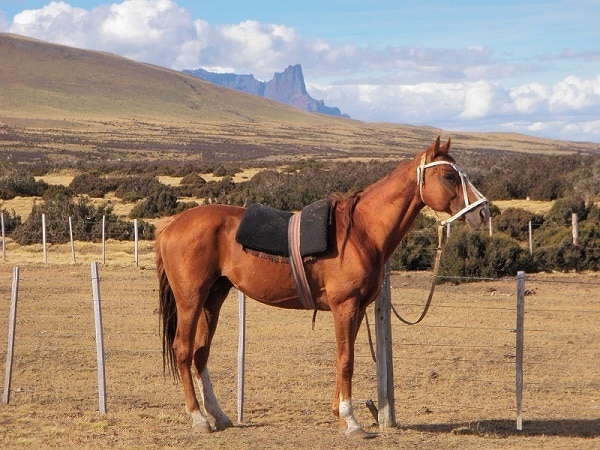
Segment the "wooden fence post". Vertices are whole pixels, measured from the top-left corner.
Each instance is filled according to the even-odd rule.
[[[139,264],[139,260],[138,243],[138,223],[137,219],[134,219],[134,256],[136,268]]]
[[[533,254],[533,250],[532,233],[532,221],[530,220],[528,224],[528,229],[529,247],[529,251],[531,255]]]
[[[243,422],[244,390],[245,376],[245,338],[246,332],[245,328],[246,318],[246,301],[245,294],[241,292],[238,292],[238,311],[239,321],[238,344],[238,349],[237,372],[238,376],[237,381],[237,416],[238,424],[242,424]]]
[[[2,248],[3,260],[6,261],[6,242],[5,229],[4,216],[3,212],[0,212],[0,222],[2,238]]]
[[[42,234],[43,254],[43,263],[46,264],[47,262],[47,258],[46,237],[46,217],[45,213],[42,213]]]
[[[19,277],[19,267],[14,267],[13,271],[11,301],[9,320],[8,339],[8,344],[6,358],[6,367],[3,400],[3,404],[8,404],[10,400],[10,395],[12,376],[13,353],[14,348],[17,308],[18,293]]]
[[[582,270],[580,269],[581,263],[581,254],[579,246],[578,220],[578,216],[577,213],[572,213],[572,219],[571,217],[572,225],[572,229],[573,245],[575,249],[576,255],[576,272],[578,273]]]
[[[97,370],[98,388],[99,410],[100,414],[105,414],[107,410],[106,405],[106,384],[104,358],[103,329],[102,322],[101,304],[98,269],[98,262],[91,262],[91,272],[95,323],[96,346],[97,354]]]
[[[378,421],[380,429],[396,426],[395,412],[394,383],[392,349],[391,322],[391,300],[390,273],[391,266],[389,260],[385,267],[384,281],[382,290],[375,303],[376,358],[378,399]]]
[[[69,232],[71,249],[72,259],[73,263],[76,263],[75,251],[74,244],[73,234],[72,219],[70,215],[68,219],[69,228]]]
[[[522,407],[523,385],[523,357],[524,335],[524,306],[525,284],[525,272],[519,271],[517,275],[517,308],[516,331],[516,405],[517,413],[516,428],[518,431],[522,431],[523,424],[522,419]]]
[[[104,265],[106,261],[105,255],[106,257],[105,244],[105,221],[106,217],[104,214],[102,217],[102,231],[101,229],[102,237],[102,259]]]

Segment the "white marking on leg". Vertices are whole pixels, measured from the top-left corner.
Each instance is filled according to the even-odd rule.
[[[192,423],[192,428],[195,432],[204,433],[210,433],[212,430],[211,426],[207,418],[199,411],[188,412],[188,413],[192,419],[193,425]]]
[[[339,416],[346,422],[348,429],[347,427],[346,433],[348,434],[358,430],[362,430],[362,428],[356,419],[354,415],[353,405],[352,404],[351,399],[346,400],[340,399],[339,410]]]
[[[233,424],[227,415],[222,410],[215,395],[208,369],[206,367],[197,379],[197,382],[201,393],[203,406],[207,413],[215,419],[215,427],[219,430],[234,426]]]

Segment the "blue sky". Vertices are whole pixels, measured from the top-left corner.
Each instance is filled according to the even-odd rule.
[[[252,74],[265,81],[291,64],[301,63],[310,95],[360,120],[436,126],[448,130],[515,132],[558,139],[600,142],[600,0],[441,1],[359,0],[248,1],[148,0],[66,0],[61,3],[41,0],[0,0],[0,30],[63,44],[115,53],[129,58],[179,70],[201,68],[209,70]]]

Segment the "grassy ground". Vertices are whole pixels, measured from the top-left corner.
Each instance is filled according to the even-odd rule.
[[[281,310],[247,301],[246,393],[243,422],[232,429],[210,435],[193,435],[184,411],[181,386],[163,375],[157,312],[157,289],[151,247],[143,250],[139,268],[132,263],[130,249],[115,244],[109,253],[126,255],[123,259],[108,259],[100,268],[106,366],[108,414],[99,414],[89,261],[69,262],[69,251],[56,251],[47,265],[10,253],[9,261],[0,265],[0,333],[7,329],[12,267],[18,263],[21,267],[15,358],[10,405],[0,405],[0,444],[3,448],[54,447],[176,448],[195,446],[229,449],[280,448],[422,448],[426,449],[453,448],[502,449],[506,448],[591,449],[600,447],[600,369],[596,360],[600,350],[599,319],[600,277],[596,274],[535,274],[527,279],[525,357],[524,430],[515,430],[514,356],[515,283],[513,279],[438,286],[431,311],[422,324],[409,328],[392,319],[397,428],[379,430],[364,402],[369,398],[377,402],[375,368],[370,356],[366,327],[362,328],[357,339],[354,393],[357,418],[377,436],[373,441],[351,442],[342,437],[329,410],[334,378],[334,345],[331,316],[320,312],[314,332],[310,328],[310,313]],[[224,409],[236,423],[237,298],[233,292],[224,306],[211,357],[210,367],[215,389]],[[429,280],[428,273],[397,273],[392,276],[392,300],[404,315],[414,318],[422,305]],[[4,366],[6,351],[0,347],[0,366]],[[90,249],[89,260],[99,254],[99,248]],[[58,254],[68,255],[60,262]]]

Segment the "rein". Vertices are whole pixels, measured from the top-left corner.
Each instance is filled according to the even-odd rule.
[[[409,321],[403,318],[397,311],[393,304],[391,304],[391,309],[398,320],[407,325],[415,325],[421,322],[425,317],[430,307],[434,292],[437,278],[439,272],[442,254],[442,248],[443,224],[438,224],[438,246],[436,250],[436,254],[433,271],[429,294],[426,303],[422,312],[416,321]]]

